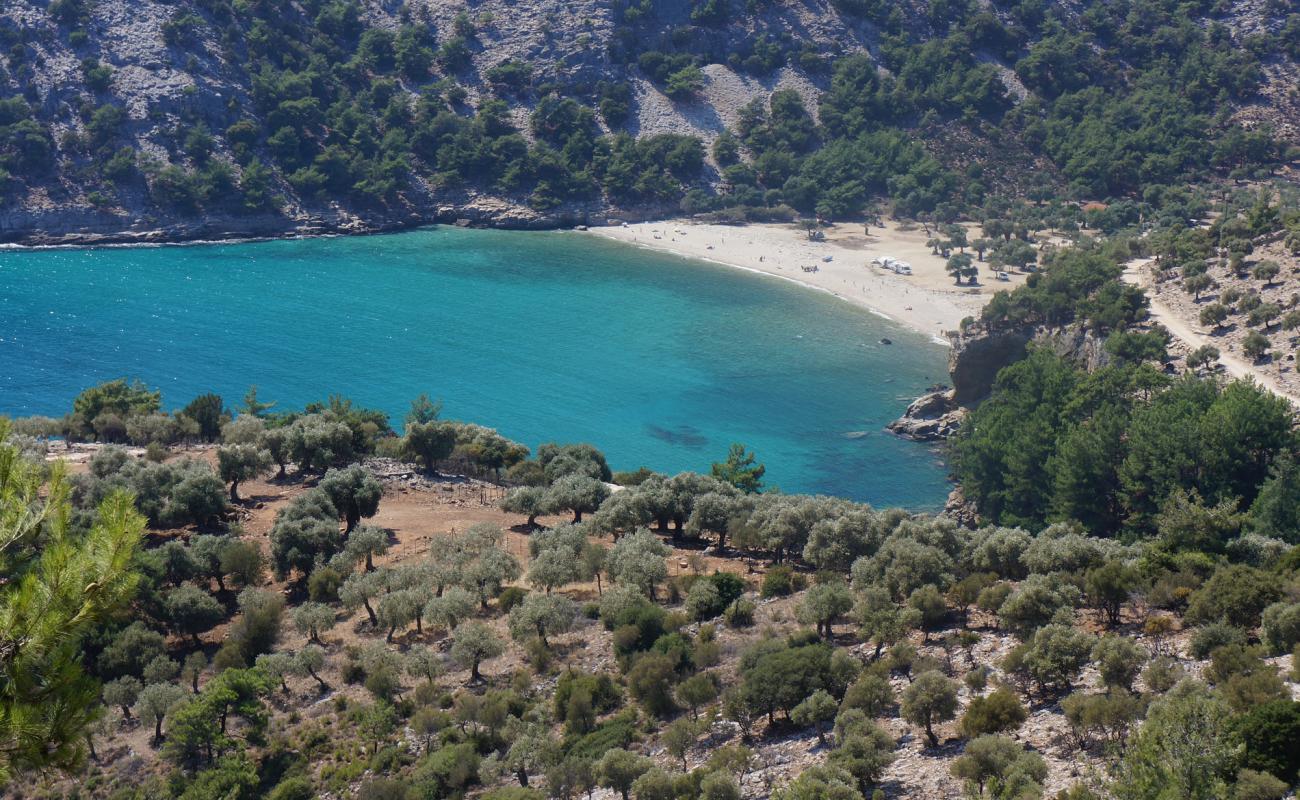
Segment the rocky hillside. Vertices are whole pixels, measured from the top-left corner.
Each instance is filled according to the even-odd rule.
[[[10,0],[0,12],[0,237],[10,241],[124,232],[174,238],[392,225],[457,218],[521,226],[688,212],[756,216],[807,213],[849,217],[887,200],[901,213],[953,217],[1007,193],[1067,199],[1129,195],[1159,203],[1148,187],[1273,166],[1295,155],[1300,18],[1285,1],[1175,4],[1166,0],[1021,4],[855,0],[578,1],[488,0],[471,4],[424,0]]]

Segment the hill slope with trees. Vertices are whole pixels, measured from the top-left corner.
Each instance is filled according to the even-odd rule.
[[[171,238],[333,228],[356,229],[463,217],[498,224],[542,226],[607,217],[713,212],[742,217],[855,216],[887,201],[898,214],[949,220],[996,197],[1098,199],[1126,197],[1159,206],[1166,192],[1191,180],[1265,172],[1295,155],[1300,18],[1283,2],[1225,3],[1128,0],[1118,3],[1022,3],[726,0],[560,3],[548,0],[384,4],[354,0],[16,0],[0,9],[0,238],[21,240],[38,234],[147,232]]]

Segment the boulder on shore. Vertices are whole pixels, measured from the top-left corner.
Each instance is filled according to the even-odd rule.
[[[954,434],[960,427],[966,411],[957,404],[952,390],[944,389],[925,394],[910,404],[902,417],[892,422],[887,426],[888,430],[901,437],[918,441],[937,441],[945,439]]]

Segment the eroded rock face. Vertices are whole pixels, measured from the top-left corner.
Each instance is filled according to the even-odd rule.
[[[1024,357],[1027,346],[1033,337],[1033,330],[1017,329],[969,336],[961,335],[953,337],[949,363],[949,371],[953,386],[953,400],[958,406],[973,407],[990,393],[998,372],[1005,367]]]
[[[1030,343],[1049,348],[1061,357],[1069,359],[1091,372],[1111,363],[1111,357],[1104,347],[1104,337],[1099,337],[1095,332],[1080,325],[1073,325],[1062,328],[1045,328],[1029,326],[1005,331],[967,333],[951,335],[952,348],[949,358],[949,371],[953,386],[953,398],[957,406],[972,408],[989,395],[1000,370],[1023,358]]]
[[[960,485],[953,488],[948,497],[943,510],[943,514],[953,519],[960,525],[973,529],[980,526],[980,517],[974,503],[966,498]]]

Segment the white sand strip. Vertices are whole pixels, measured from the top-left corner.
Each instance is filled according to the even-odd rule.
[[[898,223],[888,221],[885,227],[872,227],[868,236],[861,225],[845,223],[825,230],[826,241],[810,241],[802,227],[786,224],[755,224],[736,226],[694,223],[686,219],[590,229],[596,235],[654,249],[784,278],[814,289],[825,291],[948,344],[944,332],[956,329],[963,318],[976,315],[996,290],[1013,288],[1024,280],[1024,275],[1012,274],[1010,282],[996,280],[992,269],[980,264],[980,286],[957,286],[945,270],[946,259],[933,254],[925,243],[929,237],[922,228],[900,229]],[[899,275],[871,264],[872,259],[887,256],[909,262],[914,274]],[[974,239],[979,232],[971,230],[968,237]],[[804,267],[816,267],[816,272],[804,271]]]

